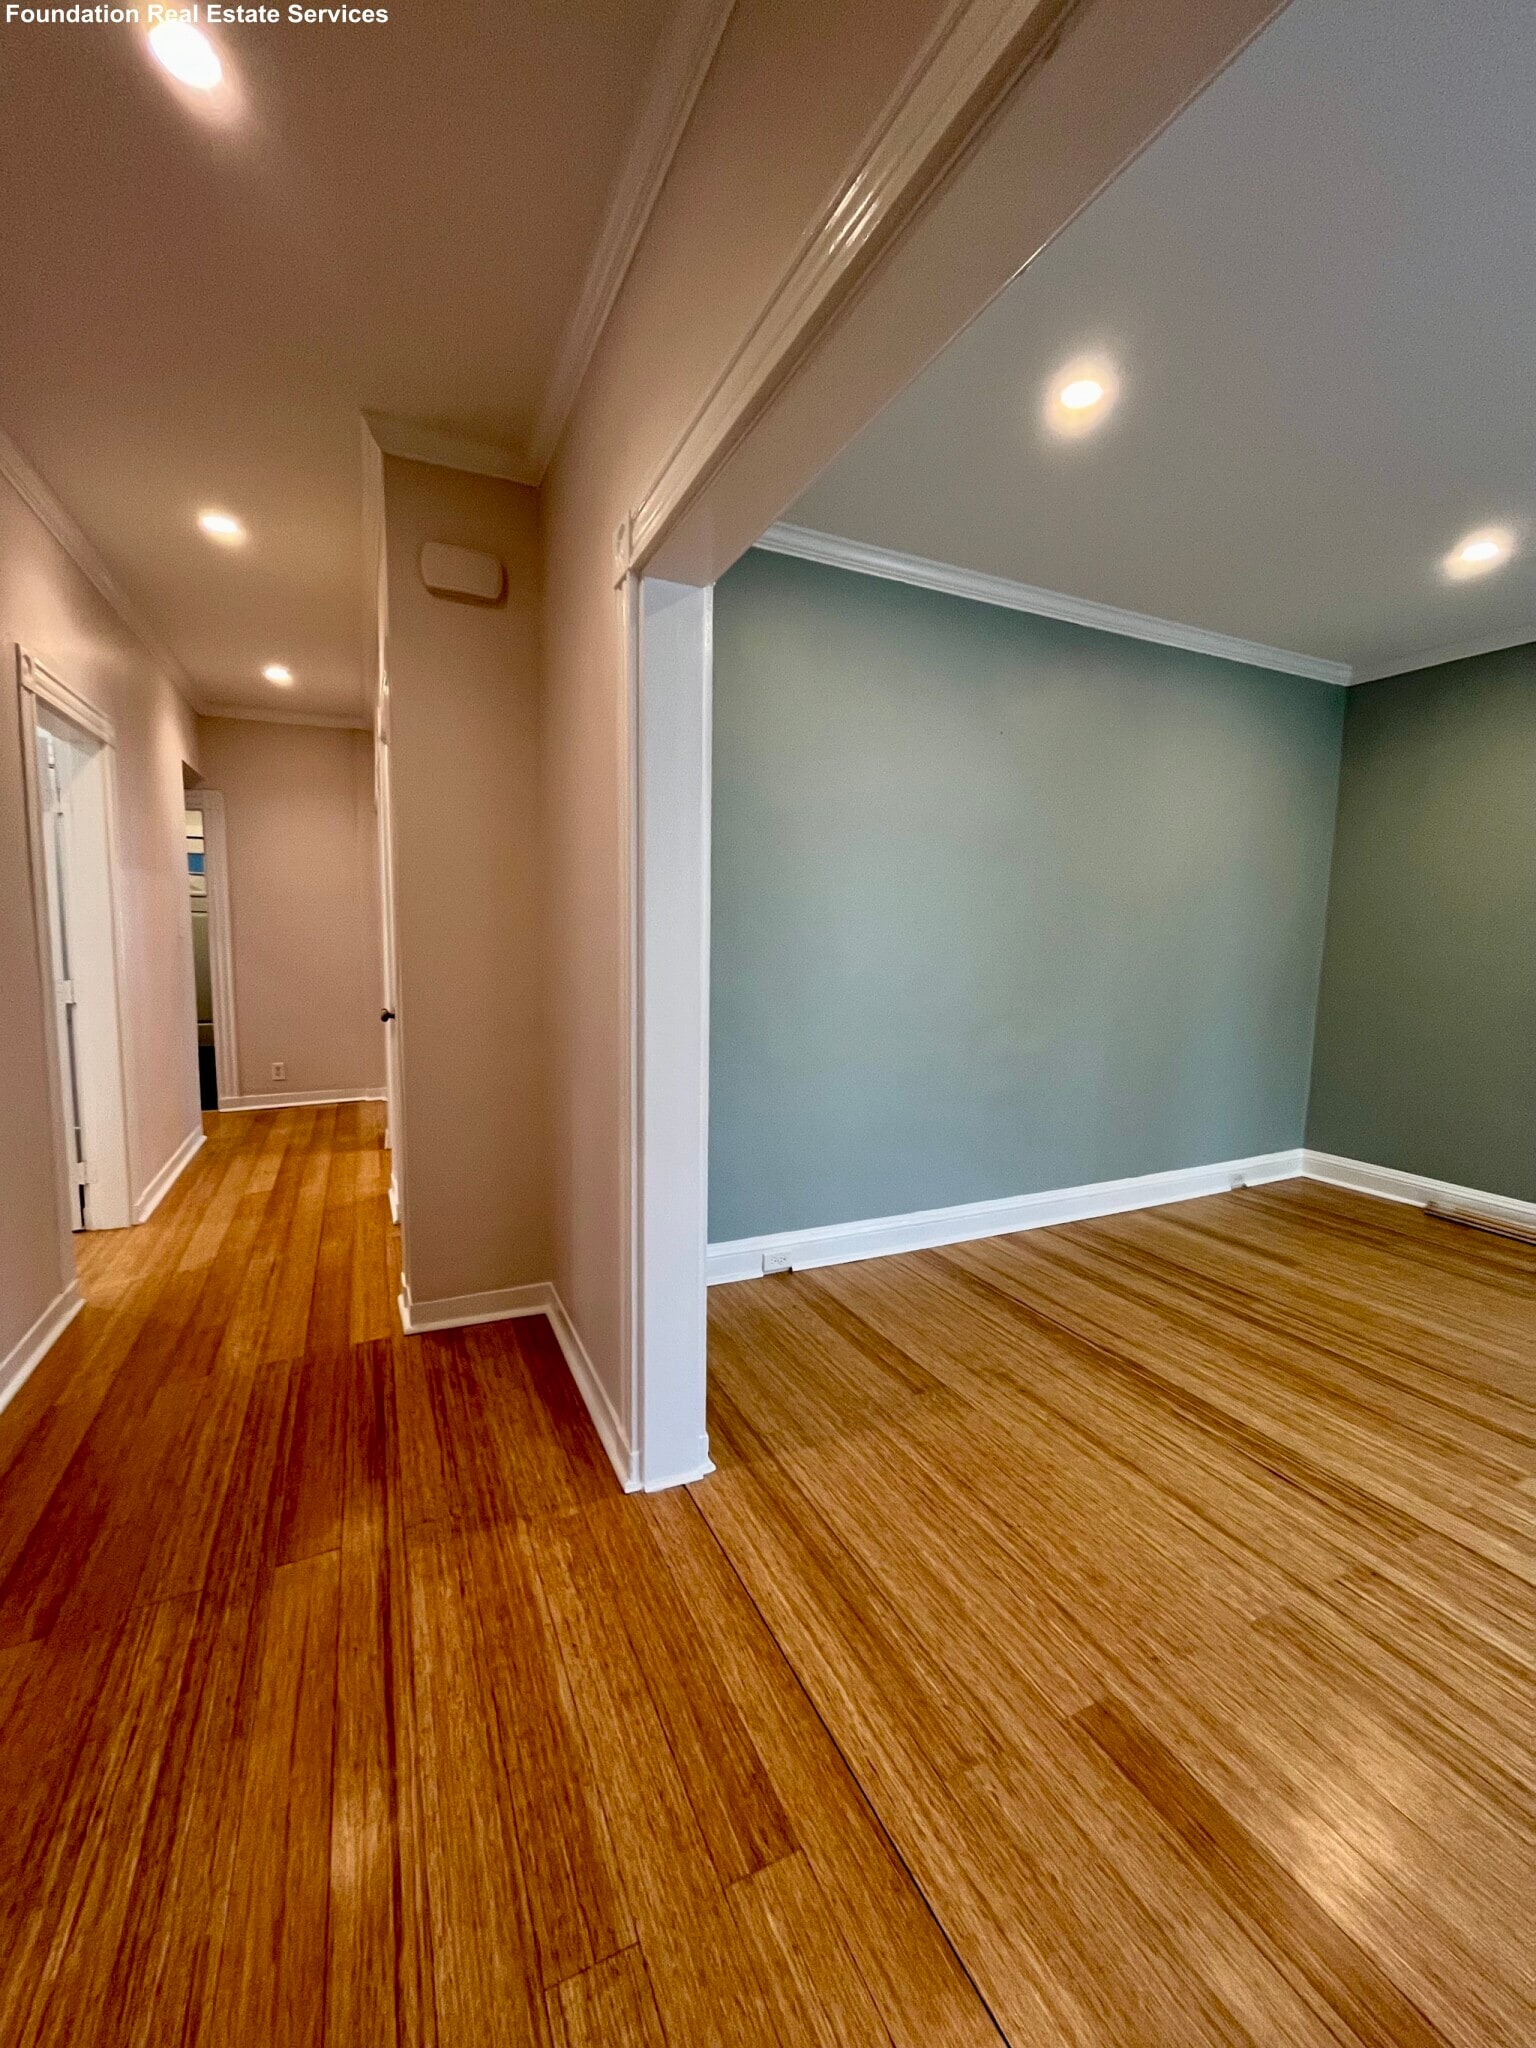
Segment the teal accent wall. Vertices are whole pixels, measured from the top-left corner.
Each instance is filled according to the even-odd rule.
[[[754,551],[716,586],[715,621],[710,1238],[722,1241],[1201,1164],[1300,1145],[1305,1122],[1345,699],[1340,689]]]
[[[1349,691],[1339,809],[1307,1141],[1318,1149],[1526,1200],[1536,1199],[1536,647],[1526,646],[1370,684]]]

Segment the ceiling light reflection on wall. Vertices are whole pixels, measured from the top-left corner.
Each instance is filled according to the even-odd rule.
[[[1108,357],[1098,355],[1079,358],[1062,367],[1048,383],[1043,406],[1043,417],[1048,430],[1058,438],[1077,438],[1094,430],[1108,417],[1118,399],[1120,383],[1118,371]]]
[[[1506,527],[1489,527],[1472,532],[1458,542],[1442,560],[1442,570],[1451,580],[1463,580],[1485,574],[1506,564],[1515,551],[1515,536]]]
[[[163,68],[180,83],[198,92],[211,92],[223,82],[223,68],[220,58],[206,35],[187,21],[164,21],[149,31],[147,40],[151,52]]]
[[[246,540],[246,532],[241,522],[231,514],[220,510],[208,509],[199,513],[197,523],[206,536],[226,546],[238,546]]]
[[[294,678],[291,670],[283,664],[273,663],[263,667],[262,675],[269,683],[284,687],[292,685]]]

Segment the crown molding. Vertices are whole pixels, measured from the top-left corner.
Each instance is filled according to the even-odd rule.
[[[539,482],[539,473],[526,453],[495,444],[440,431],[401,417],[365,410],[362,417],[378,448],[388,455],[532,486]]]
[[[82,528],[11,438],[0,430],[0,472],[121,620],[192,708],[203,710],[200,698],[184,668],[122,588]]]
[[[1356,672],[1355,682],[1366,683],[1405,675],[1429,668],[1536,643],[1536,624],[1527,627],[1404,657],[1398,657],[1380,665],[1374,665]]]
[[[947,178],[1007,95],[1051,51],[1082,0],[952,0],[891,97],[859,143],[841,180],[801,240],[784,272],[641,498],[615,534],[616,572],[641,571],[666,532],[711,479],[778,394],[795,367],[863,283],[888,248]]]
[[[363,714],[335,714],[289,711],[283,709],[222,704],[210,704],[200,709],[199,715],[204,718],[318,728],[369,732],[373,730],[373,719]]]
[[[760,549],[999,607],[1050,618],[1093,629],[1340,686],[1348,686],[1354,678],[1350,666],[1013,581],[786,524],[770,527],[756,544]]]
[[[687,0],[673,12],[651,73],[646,98],[615,185],[573,312],[562,335],[556,360],[540,404],[530,444],[533,466],[540,478],[551,459],[602,332],[625,279],[735,5],[735,0]]]

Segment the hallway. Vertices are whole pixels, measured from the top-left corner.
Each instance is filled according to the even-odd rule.
[[[0,2038],[8,2044],[410,2044],[844,2041],[841,2001],[869,2010],[796,1840],[816,1845],[837,1903],[892,1940],[887,1989],[923,2041],[995,2039],[970,1989],[687,1496],[625,1501],[542,1318],[407,1340],[399,1335],[379,1104],[208,1117],[209,1143],[148,1225],[79,1241],[87,1308],[0,1418]],[[689,1611],[700,1600],[713,1609],[713,1658],[753,1687],[757,1738],[778,1748],[772,1788]],[[672,2023],[662,2036],[647,1975]],[[811,1971],[780,1976],[781,1951]]]
[[[542,1318],[402,1339],[377,1104],[209,1117],[207,1145],[147,1225],[80,1241],[88,1308],[0,1418],[0,2037],[8,2045],[542,2044],[555,2048],[895,2044],[1512,2044],[1529,2038],[1531,1873],[1530,1248],[1302,1183],[717,1292],[712,1303],[716,1476],[690,1492],[623,1498]]]

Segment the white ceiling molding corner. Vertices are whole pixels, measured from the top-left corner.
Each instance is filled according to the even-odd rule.
[[[1356,680],[1350,665],[1270,646],[965,569],[788,524],[771,526],[756,543],[760,549],[970,600],[1343,687]]]
[[[629,269],[735,5],[735,0],[687,0],[674,10],[650,76],[646,97],[619,174],[573,311],[567,323],[538,409],[529,452],[535,481],[540,479],[554,452],[599,339]]]
[[[341,730],[373,731],[373,718],[364,714],[348,715],[292,711],[282,708],[271,708],[213,703],[199,709],[199,716],[206,718]]]
[[[951,0],[893,94],[860,142],[843,176],[628,519],[625,568],[643,568],[689,500],[716,471],[770,401],[795,357],[809,347],[955,166],[988,117],[1037,60],[1047,53],[1082,0]]]
[[[11,438],[0,430],[0,472],[109,605],[195,712],[204,708],[199,694],[180,662],[126,594],[86,534]]]
[[[536,487],[539,477],[527,454],[492,443],[443,432],[414,421],[374,411],[364,411],[363,418],[378,448],[389,455]]]
[[[1383,663],[1357,671],[1354,679],[1358,684],[1393,678],[1429,668],[1536,643],[1536,623],[1526,628],[1503,632],[1477,640],[1442,647],[1425,652],[1395,657]]]

